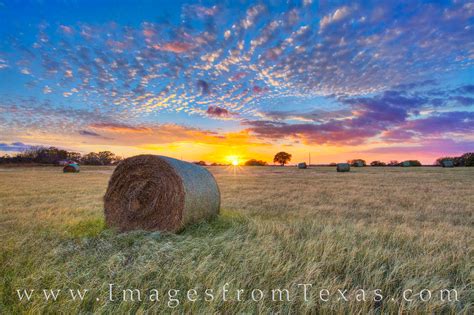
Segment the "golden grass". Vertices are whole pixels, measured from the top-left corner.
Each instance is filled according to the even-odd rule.
[[[112,168],[102,167],[83,167],[80,174],[63,174],[59,167],[0,169],[0,278],[0,313],[77,312],[158,312],[231,313],[279,312],[283,313],[380,312],[395,313],[399,311],[469,313],[473,310],[473,258],[474,168],[357,168],[348,173],[336,173],[334,168],[323,167],[304,170],[287,167],[240,167],[236,173],[225,167],[210,167],[219,184],[222,196],[222,214],[218,219],[189,227],[178,235],[141,232],[118,234],[104,228],[102,200]],[[289,302],[272,301],[270,296],[257,303],[245,296],[242,302],[235,302],[235,289],[293,289],[297,283],[312,283],[311,300],[305,302],[301,293]],[[60,295],[57,302],[46,302],[40,298],[33,298],[31,302],[18,302],[16,290],[21,288],[42,289],[70,289],[86,288],[92,290],[81,303]],[[109,283],[114,283],[118,289],[156,289],[161,292],[160,301],[106,301]],[[403,290],[410,289],[417,292],[425,288],[432,290],[434,295],[440,288],[453,288],[458,291],[459,301],[454,303],[443,302],[436,296],[426,303],[417,299],[410,303],[401,300]],[[229,283],[229,296],[233,301],[186,301],[185,290],[213,288],[217,297],[225,283]],[[380,303],[354,301],[353,296],[358,288],[369,290],[380,289],[387,298]],[[180,305],[172,309],[167,307],[167,289],[180,289]],[[349,302],[337,301],[336,289],[347,289],[352,298]],[[319,288],[331,290],[331,302],[319,301]]]

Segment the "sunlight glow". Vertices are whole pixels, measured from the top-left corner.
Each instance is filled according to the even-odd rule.
[[[225,159],[228,161],[234,166],[235,166],[239,165],[239,157],[237,156],[229,156]]]

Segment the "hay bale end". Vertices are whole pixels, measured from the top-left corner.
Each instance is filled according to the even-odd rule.
[[[445,160],[441,161],[441,166],[445,168],[453,168],[454,166],[454,161],[452,160]]]
[[[80,171],[80,166],[78,164],[74,163],[71,163],[64,166],[63,171],[63,173],[79,173]]]
[[[350,164],[348,163],[338,163],[336,166],[337,172],[349,172],[350,170]]]
[[[304,162],[300,163],[297,164],[298,169],[305,169],[307,168],[307,164]]]
[[[218,215],[220,206],[220,193],[215,179],[209,171],[203,167],[190,163],[163,156],[153,155],[138,155],[121,161],[111,176],[104,200],[104,212],[107,226],[116,228],[121,232],[133,230],[137,230],[178,232],[187,225]]]

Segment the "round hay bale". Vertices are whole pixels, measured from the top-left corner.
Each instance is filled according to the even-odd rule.
[[[441,166],[445,168],[450,168],[454,167],[454,163],[453,160],[445,160],[441,161]]]
[[[304,162],[300,163],[297,164],[298,169],[305,169],[307,168],[307,164]]]
[[[167,157],[155,155],[138,155],[124,160],[117,166],[110,179],[107,191],[104,197],[104,207],[105,219],[108,226],[117,228],[121,232],[139,229],[150,231],[160,231],[177,232],[187,225],[217,215],[220,207],[220,193],[216,181],[210,172],[201,166]]]
[[[350,164],[348,163],[338,163],[336,166],[337,172],[349,172],[350,170]]]
[[[80,168],[78,164],[72,163],[69,164],[63,167],[63,173],[76,173],[80,172]]]

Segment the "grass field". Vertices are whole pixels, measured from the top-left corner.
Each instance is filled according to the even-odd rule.
[[[63,174],[60,168],[48,167],[0,169],[0,313],[77,312],[140,312],[247,313],[264,312],[299,313],[328,313],[339,311],[367,313],[409,311],[426,312],[473,313],[474,168],[358,168],[348,173],[336,173],[333,168],[323,167],[303,170],[287,167],[242,167],[235,173],[224,167],[209,168],[217,179],[222,195],[221,216],[213,221],[189,227],[179,235],[139,232],[118,234],[104,227],[102,200],[112,168],[83,167],[80,174]],[[74,301],[61,293],[56,301],[45,302],[40,293],[44,289],[80,289],[90,289],[83,301]],[[142,289],[142,301],[123,301],[122,289]],[[272,301],[270,289],[291,289],[290,301]],[[440,300],[439,291],[444,288],[457,290],[459,302],[450,302]],[[35,289],[31,302],[19,301],[16,289]],[[178,289],[179,306],[169,307],[168,289]],[[197,289],[199,300],[192,303],[186,299],[186,290]],[[251,292],[258,288],[266,295],[259,303],[251,300]],[[432,298],[425,303],[416,294],[425,288],[430,290]],[[146,293],[151,289],[158,290],[160,302],[150,301]],[[300,284],[313,283],[305,302]],[[319,299],[320,289],[328,289],[330,294],[328,303]],[[367,290],[366,302],[356,300],[357,289]],[[116,297],[113,302],[107,299],[110,282],[114,285]],[[205,288],[214,289],[215,299],[206,302]],[[402,295],[405,289],[412,289],[411,302],[403,301]],[[380,289],[384,297],[382,302],[374,301],[374,289]],[[226,302],[221,298],[224,284],[229,282]],[[236,300],[236,289],[243,289],[240,302]],[[349,301],[342,299],[338,289],[345,290]]]

